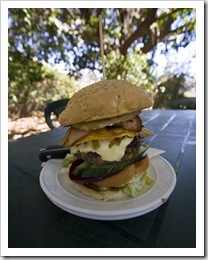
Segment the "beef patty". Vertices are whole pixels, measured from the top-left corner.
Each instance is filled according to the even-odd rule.
[[[79,152],[75,154],[75,155],[77,159],[81,159],[91,164],[96,165],[108,164],[109,162],[110,161],[106,161],[102,160],[102,158],[99,154],[92,152],[83,153]],[[134,154],[138,153],[141,145],[140,140],[141,142],[141,138],[137,136],[132,140],[132,141],[126,148],[126,149],[125,153],[121,159],[123,161],[125,161],[131,158]]]

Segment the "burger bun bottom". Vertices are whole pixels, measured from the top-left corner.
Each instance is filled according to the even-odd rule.
[[[78,184],[74,184],[74,186],[78,191],[84,195],[85,195],[93,199],[98,200],[106,201],[115,200],[113,201],[123,199],[128,197],[128,195],[124,192],[122,188],[111,188],[107,190],[96,190],[85,185]]]

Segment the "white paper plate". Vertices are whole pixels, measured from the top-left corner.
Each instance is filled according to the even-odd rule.
[[[143,215],[155,209],[164,203],[168,198],[174,189],[176,182],[176,175],[171,165],[163,158],[155,154],[161,153],[163,151],[149,148],[148,154],[151,155],[153,150],[154,157],[150,158],[150,166],[147,173],[155,180],[154,184],[141,192],[140,197],[125,199],[117,201],[110,201],[106,202],[94,200],[79,193],[73,186],[73,184],[68,177],[68,174],[66,170],[60,170],[62,166],[62,160],[50,160],[45,163],[40,174],[40,184],[47,197],[57,206],[66,211],[79,216],[92,219],[103,220],[121,220]]]

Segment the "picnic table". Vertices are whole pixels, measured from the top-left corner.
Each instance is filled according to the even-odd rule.
[[[160,149],[166,152],[160,155],[169,163],[174,170],[176,177],[176,184],[170,196],[163,204],[147,213],[142,215],[119,220],[115,219],[111,220],[95,219],[90,218],[71,213],[61,208],[54,203],[47,197],[40,184],[40,175],[42,168],[42,163],[38,157],[40,149],[60,142],[67,130],[67,127],[59,127],[47,132],[36,134],[13,141],[9,141],[8,188],[8,247],[13,248],[196,248],[196,114],[195,110],[148,110],[141,113],[142,122],[145,127],[154,134],[147,140],[149,146],[155,148]]]

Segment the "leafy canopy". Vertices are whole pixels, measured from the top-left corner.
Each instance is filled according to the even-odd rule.
[[[75,9],[65,8],[31,8],[27,9],[16,8],[14,9],[9,9],[9,27],[8,31],[9,51],[9,108],[11,113],[15,113],[21,116],[30,113],[32,109],[41,108],[47,101],[69,96],[69,92],[75,91],[77,85],[71,77],[80,78],[82,70],[87,68],[93,71],[96,70],[102,72],[100,50],[99,25],[98,18],[100,14],[102,15],[106,77],[110,79],[120,79],[124,78],[132,82],[143,86],[150,92],[154,92],[157,87],[156,79],[152,76],[154,54],[158,43],[163,42],[165,47],[163,51],[165,54],[171,48],[177,49],[188,45],[190,41],[195,40],[195,9],[185,8],[168,8],[164,9],[154,8],[144,9],[127,8],[123,9],[117,8],[79,8]],[[60,75],[54,70],[43,65],[43,61],[52,65],[59,63],[64,62],[68,75]],[[147,53],[152,53],[152,59],[147,59]]]
[[[43,60],[50,64],[59,63],[64,60],[69,74],[75,76],[79,77],[81,69],[88,68],[92,70],[96,69],[101,71],[99,29],[98,18],[101,13],[103,20],[104,44],[104,50],[106,57],[109,56],[107,62],[112,56],[115,61],[120,60],[125,61],[130,53],[141,55],[154,50],[159,42],[164,42],[166,45],[165,53],[171,46],[176,49],[181,46],[186,47],[195,37],[195,9],[185,8],[171,8],[162,9],[156,8],[142,9],[128,8],[121,9],[119,8],[104,9],[100,8],[82,8],[72,9],[68,8],[46,9],[36,8],[38,9],[29,8],[31,9],[9,9],[9,41],[11,52],[19,51],[24,53],[27,57],[35,57],[39,62]],[[119,70],[115,76],[121,75],[124,68],[119,65]],[[117,64],[111,61],[111,70],[117,67]],[[107,77],[111,77],[111,73],[108,72]]]

